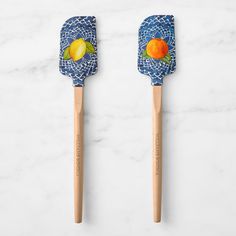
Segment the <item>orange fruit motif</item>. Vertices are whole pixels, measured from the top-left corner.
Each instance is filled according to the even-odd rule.
[[[149,41],[146,47],[146,49],[147,55],[155,59],[161,59],[165,57],[168,53],[168,46],[166,42],[162,39],[158,38],[154,38]]]

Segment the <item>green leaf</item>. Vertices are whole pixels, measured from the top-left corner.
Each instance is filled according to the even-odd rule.
[[[147,51],[145,49],[142,54],[143,57],[147,59],[151,58],[147,53]]]
[[[160,60],[168,64],[170,64],[170,59],[169,59],[166,57],[162,58]]]
[[[63,59],[65,60],[69,60],[70,59],[69,48],[71,47],[67,47],[64,52],[63,55]]]
[[[85,44],[86,42],[86,53],[95,53],[95,51],[94,47],[91,43],[86,41]]]
[[[171,58],[171,57],[169,53],[164,57],[167,58],[170,62]]]
[[[172,58],[171,57],[169,53],[163,58],[161,59],[160,60],[168,64],[170,64]]]

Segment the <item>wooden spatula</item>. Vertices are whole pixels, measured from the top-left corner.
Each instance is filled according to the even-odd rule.
[[[143,74],[148,75],[151,79],[151,83],[153,87],[153,202],[154,222],[161,222],[161,201],[162,195],[161,191],[162,187],[162,86],[164,77],[174,72],[176,67],[175,50],[174,18],[172,15],[154,15],[145,19],[141,25],[139,31],[138,67],[139,71]]]
[[[61,30],[60,47],[60,59],[59,68],[61,73],[71,78],[74,86],[74,206],[75,222],[78,223],[82,222],[82,210],[83,188],[83,87],[85,78],[96,73],[97,67],[97,51],[96,28],[96,20],[94,16],[77,16],[69,19],[65,22]]]

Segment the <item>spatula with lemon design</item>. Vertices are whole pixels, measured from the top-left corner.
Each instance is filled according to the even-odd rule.
[[[151,83],[153,87],[153,200],[154,222],[160,222],[161,218],[161,199],[162,177],[162,86],[164,77],[174,72],[176,67],[175,52],[174,16],[170,15],[155,15],[149,17],[144,20],[140,27],[139,32],[138,66],[139,71],[143,74],[148,75],[151,79]]]
[[[81,16],[68,19],[64,24],[61,30],[60,51],[60,59],[59,68],[61,73],[71,78],[73,82],[74,90],[74,204],[75,222],[78,223],[82,222],[82,210],[83,188],[83,87],[85,78],[96,73],[97,67],[97,53],[96,30],[96,19],[92,16]]]

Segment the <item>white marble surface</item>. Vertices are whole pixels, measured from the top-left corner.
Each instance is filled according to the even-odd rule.
[[[38,1],[26,0],[10,0],[1,2],[0,31],[0,70],[1,74],[0,101],[1,112],[0,123],[0,236],[77,236],[154,236],[158,235],[173,236],[236,236],[236,173],[235,169],[236,163],[236,79],[235,75],[236,37],[236,1],[232,0],[155,0],[118,1],[106,0],[95,1],[87,0],[42,0]],[[151,158],[151,91],[150,80],[137,72],[137,33],[139,25],[145,17],[154,14],[175,14],[177,46],[177,72],[165,80],[163,101],[164,109],[164,141],[163,220],[161,224],[152,223]],[[86,80],[85,95],[85,185],[84,223],[80,225],[73,224],[73,90],[70,80],[60,74],[58,70],[59,32],[64,21],[74,15],[95,15],[97,19],[99,69],[96,75]]]

